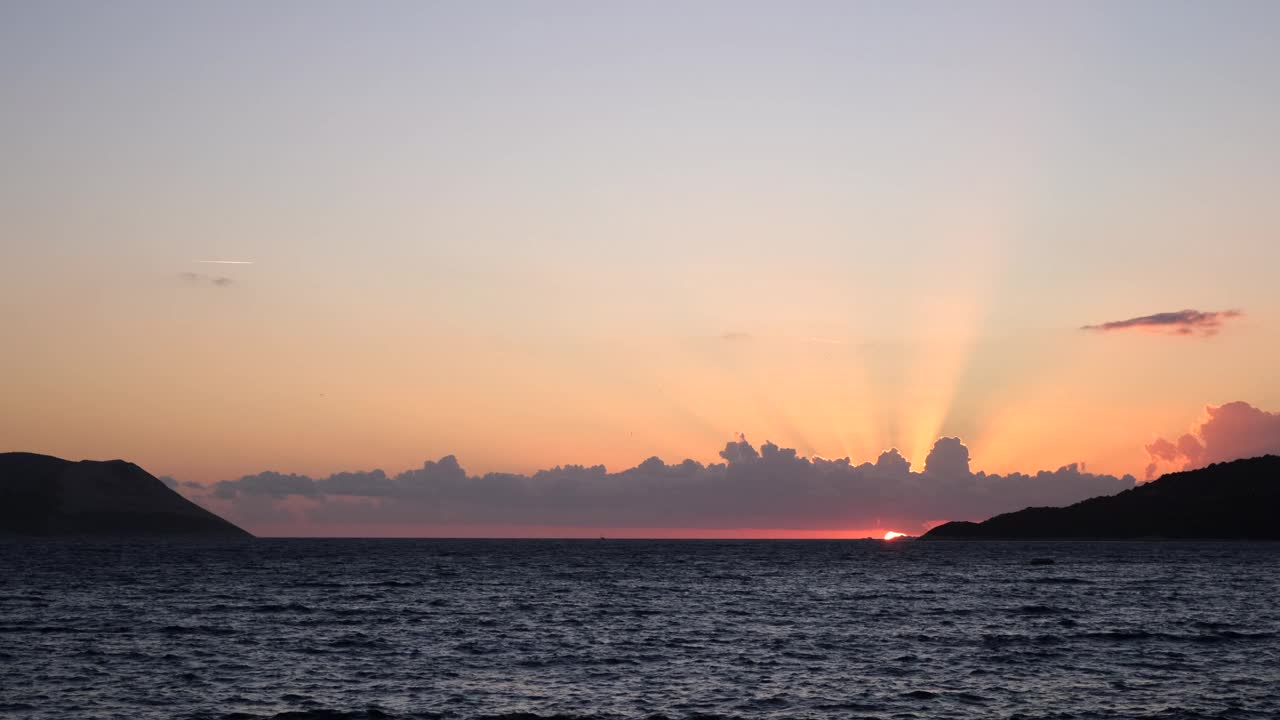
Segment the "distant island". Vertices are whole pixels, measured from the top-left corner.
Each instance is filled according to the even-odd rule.
[[[1201,469],[1174,473],[1111,496],[1096,497],[1064,508],[1034,507],[997,516],[983,522],[948,522],[929,531],[921,540],[1002,539],[1223,539],[1280,540],[1280,457],[1269,455],[1211,465]]]
[[[0,537],[133,537],[218,539],[251,538],[251,534],[188,500],[136,465],[121,460],[73,462],[50,456],[18,452],[0,453]]]

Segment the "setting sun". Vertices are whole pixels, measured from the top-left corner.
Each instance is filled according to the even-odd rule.
[[[884,534],[883,540],[890,541],[900,537],[905,537],[907,534],[893,531],[889,531]]]

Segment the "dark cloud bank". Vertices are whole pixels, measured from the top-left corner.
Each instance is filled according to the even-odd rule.
[[[1093,325],[1085,325],[1081,329],[1102,332],[1129,330],[1140,330],[1177,335],[1195,335],[1210,336],[1216,334],[1226,320],[1239,317],[1244,314],[1238,310],[1212,311],[1202,311],[1191,309],[1159,313]]]
[[[623,471],[610,473],[602,466],[562,466],[528,475],[496,473],[470,477],[452,455],[391,477],[380,470],[338,473],[322,478],[267,472],[218,483],[201,495],[183,484],[186,494],[235,520],[247,523],[301,521],[312,527],[348,525],[497,525],[636,528],[822,530],[875,527],[878,520],[907,531],[941,519],[979,519],[1031,505],[1059,505],[1132,487],[1135,478],[1090,474],[1073,464],[1048,473],[997,475],[971,472],[968,448],[957,438],[940,438],[918,473],[895,449],[885,452],[873,463],[854,464],[848,459],[805,458],[769,442],[757,448],[744,439],[726,444],[719,463],[704,465],[691,460],[669,465],[655,457]]]

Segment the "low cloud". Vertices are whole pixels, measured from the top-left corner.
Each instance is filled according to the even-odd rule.
[[[1226,320],[1243,316],[1243,311],[1231,310],[1209,312],[1187,309],[1174,312],[1166,312],[1099,324],[1082,326],[1082,330],[1105,332],[1133,330],[1183,336],[1198,335],[1205,337],[1214,335],[1219,331]]]
[[[287,475],[274,472],[265,472],[254,475],[247,476],[235,481],[223,481],[216,484],[211,492],[215,498],[231,499],[239,495],[253,496],[257,495],[280,498],[292,495],[315,496],[320,492],[315,481],[308,477],[294,474]]]
[[[505,526],[645,528],[815,530],[888,526],[918,532],[939,518],[976,520],[1032,505],[1060,505],[1133,487],[1135,478],[1088,474],[1075,464],[1033,474],[992,475],[971,471],[969,449],[957,438],[940,438],[918,473],[897,450],[884,451],[874,463],[801,457],[796,451],[767,442],[757,447],[741,436],[719,452],[722,462],[705,465],[688,459],[671,465],[656,457],[616,473],[602,466],[565,465],[529,474],[493,473],[470,476],[452,454],[392,477],[382,470],[343,472],[320,478],[267,471],[218,483],[192,498],[249,526],[291,512],[294,524],[313,532],[329,527],[376,527]]]
[[[179,274],[188,284],[195,285],[203,285],[219,287],[227,287],[233,284],[232,278],[221,276],[213,276],[201,273],[189,272],[184,272]]]
[[[201,492],[207,490],[206,486],[192,481],[179,481],[170,476],[161,476],[157,478],[169,488],[175,490],[180,491],[184,488]]]
[[[1242,400],[1218,406],[1205,407],[1205,416],[1194,424],[1189,432],[1173,440],[1158,438],[1145,447],[1150,461],[1146,471],[1146,480],[1154,479],[1161,471],[1194,469],[1214,463],[1269,454],[1280,454],[1280,414],[1263,411]]]

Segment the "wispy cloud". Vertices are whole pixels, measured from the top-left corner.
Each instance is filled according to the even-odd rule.
[[[255,264],[256,261],[233,260],[214,260],[206,259],[204,260],[197,260],[194,262],[201,264],[212,264],[235,265],[250,265]]]
[[[218,287],[227,287],[233,284],[232,278],[223,276],[213,276],[201,273],[189,272],[184,272],[179,275],[190,284],[195,285],[212,285]]]
[[[1175,335],[1192,335],[1211,336],[1217,333],[1226,320],[1242,316],[1243,312],[1239,310],[1205,311],[1187,309],[1173,312],[1166,312],[1092,325],[1085,325],[1080,329],[1102,332],[1133,330]]]

